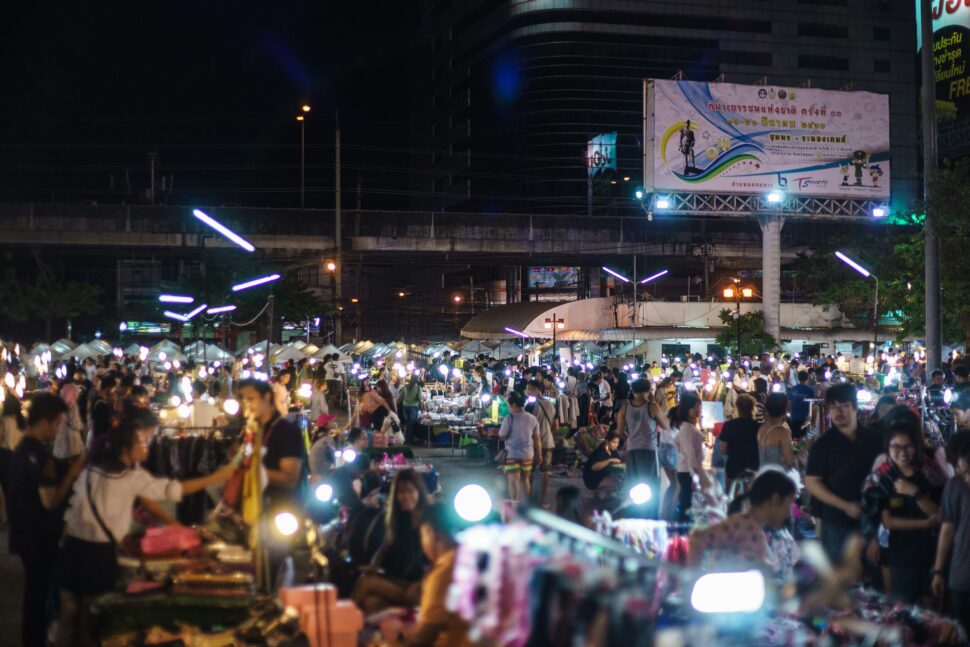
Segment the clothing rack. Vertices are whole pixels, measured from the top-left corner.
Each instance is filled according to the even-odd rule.
[[[526,521],[554,534],[574,545],[584,545],[602,552],[608,561],[614,561],[617,565],[622,564],[627,570],[654,569],[658,566],[657,562],[648,559],[620,542],[589,529],[570,522],[542,509],[529,507],[519,510],[519,516]],[[670,570],[677,570],[676,566],[665,564],[664,568]]]

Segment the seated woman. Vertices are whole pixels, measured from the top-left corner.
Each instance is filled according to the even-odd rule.
[[[457,614],[447,609],[446,600],[453,578],[457,549],[452,511],[445,504],[437,503],[425,509],[420,522],[420,546],[425,556],[432,564],[432,568],[425,577],[421,587],[420,606],[416,625],[408,630],[397,640],[390,636],[390,644],[411,647],[433,647],[437,646],[460,647],[471,647],[476,644],[469,639],[468,633],[469,627]]]
[[[388,507],[384,525],[385,539],[373,562],[372,568],[366,570],[356,584],[352,597],[365,614],[371,614],[393,606],[414,607],[420,599],[420,582],[428,565],[421,551],[419,525],[421,517],[430,502],[422,477],[415,470],[406,469],[398,472],[392,482],[389,495],[390,503]]]
[[[156,478],[138,465],[147,459],[150,438],[157,430],[159,422],[150,411],[132,408],[120,427],[109,430],[103,457],[83,471],[75,483],[70,505],[65,515],[65,539],[58,566],[58,585],[60,601],[60,617],[55,645],[88,644],[90,627],[88,604],[91,599],[111,590],[119,573],[116,554],[118,545],[127,534],[131,525],[136,498],[177,501],[185,496],[224,482],[232,476],[237,467],[230,464],[207,476],[184,481]]]
[[[583,466],[583,479],[585,486],[599,496],[610,496],[620,489],[625,471],[624,462],[619,458],[618,451],[620,440],[619,435],[614,431],[609,431],[603,441]]]
[[[693,531],[690,536],[689,565],[708,569],[714,567],[730,568],[763,567],[778,577],[785,577],[798,556],[790,553],[781,556],[768,543],[776,543],[769,531],[782,529],[788,522],[797,489],[795,483],[778,469],[769,469],[762,472],[753,482],[750,489],[744,497],[750,506],[746,511],[736,512],[720,523],[705,529]],[[792,541],[787,550],[797,550]]]

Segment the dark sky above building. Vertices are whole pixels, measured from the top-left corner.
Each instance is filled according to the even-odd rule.
[[[159,152],[158,178],[174,175],[175,202],[193,201],[291,205],[299,177],[299,125],[294,118],[304,100],[313,106],[306,128],[308,205],[328,206],[333,183],[333,130],[335,111],[339,108],[353,184],[354,147],[388,141],[389,133],[403,133],[408,116],[409,65],[416,37],[417,11],[413,2],[205,2],[181,0],[169,2],[51,3],[10,3],[0,26],[0,199],[81,199],[105,201],[135,200],[133,192],[148,187],[148,151]],[[407,145],[405,134],[392,144]]]

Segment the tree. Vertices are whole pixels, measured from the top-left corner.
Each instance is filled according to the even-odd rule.
[[[758,311],[740,315],[741,343],[741,355],[754,355],[775,349],[776,341],[773,336],[764,331],[764,312]],[[715,341],[719,345],[726,349],[737,349],[738,323],[735,310],[723,309],[719,313],[719,318],[726,328],[723,332],[719,333]]]
[[[101,288],[87,283],[76,281],[64,281],[62,277],[49,270],[42,270],[36,275],[33,285],[19,281],[13,270],[9,269],[5,273],[0,284],[0,297],[7,306],[3,313],[11,320],[21,322],[34,318],[44,320],[46,339],[51,340],[53,319],[67,318],[96,314],[102,309],[98,300],[102,292]]]

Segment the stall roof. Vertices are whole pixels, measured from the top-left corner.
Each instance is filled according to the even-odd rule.
[[[509,327],[523,332],[534,321],[547,312],[566,305],[566,302],[522,302],[491,308],[477,315],[467,322],[461,331],[461,336],[470,339],[513,339],[517,336],[506,331],[505,327]]]

